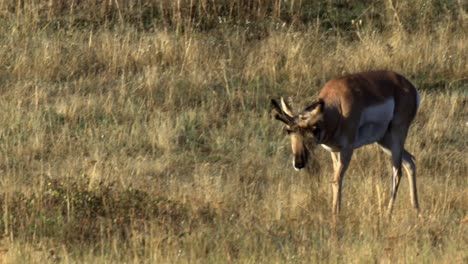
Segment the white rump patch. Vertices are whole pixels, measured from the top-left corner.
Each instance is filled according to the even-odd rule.
[[[389,124],[393,118],[394,112],[395,103],[393,97],[382,104],[372,106],[365,108],[361,115],[358,132],[355,139],[353,146],[355,148],[361,147],[361,146],[373,143],[381,139],[387,130]]]

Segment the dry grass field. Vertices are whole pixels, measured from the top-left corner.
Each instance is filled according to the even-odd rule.
[[[465,1],[354,1],[310,1],[134,0],[130,1],[0,0],[0,263],[400,263],[468,263],[468,7]],[[376,146],[370,145],[356,151],[344,181],[343,208],[335,227],[331,220],[331,157],[321,148],[313,153],[314,161],[305,171],[297,172],[292,168],[289,141],[282,131],[282,125],[270,116],[269,99],[285,96],[298,108],[313,100],[321,86],[332,77],[371,69],[392,69],[404,75],[415,84],[422,96],[420,110],[411,128],[406,147],[415,156],[418,169],[417,183],[421,210],[419,217],[410,206],[407,180],[404,176],[391,220],[385,214],[391,186],[391,166],[389,158]]]

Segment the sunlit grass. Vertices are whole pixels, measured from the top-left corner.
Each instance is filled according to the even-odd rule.
[[[69,6],[67,1],[50,1],[50,6],[28,1],[20,12],[14,8],[19,2],[6,0],[0,4],[2,10],[1,31],[0,68],[0,209],[0,260],[6,262],[81,262],[94,263],[125,262],[165,263],[245,262],[250,263],[318,262],[363,263],[462,263],[467,261],[467,171],[466,140],[468,115],[466,91],[468,71],[467,37],[460,25],[466,27],[466,13],[461,4],[452,4],[446,10],[432,2],[422,8],[423,17],[413,18],[409,2],[391,7],[389,1],[378,2],[356,20],[356,2],[348,1],[355,11],[326,20],[338,7],[322,5],[328,11],[317,20],[297,19],[303,7],[296,1],[266,1],[264,7],[239,9],[240,1],[231,1],[233,10],[220,21],[197,18],[213,11],[210,3],[205,10],[200,2],[193,21],[184,18],[188,9],[171,9],[164,19],[151,14],[161,25],[149,23],[142,15],[146,7],[135,1],[105,1],[109,6]],[[406,177],[401,185],[391,222],[384,216],[390,193],[390,160],[377,146],[368,146],[356,151],[344,181],[343,208],[337,227],[331,222],[331,159],[325,150],[318,149],[313,153],[314,161],[306,171],[298,173],[292,169],[289,143],[279,124],[270,117],[269,99],[281,96],[289,97],[296,108],[306,105],[328,79],[347,73],[372,69],[392,69],[408,77],[420,91],[422,98],[420,110],[410,131],[406,147],[415,157],[418,170],[417,181],[421,210],[419,217],[411,207]],[[381,8],[384,15],[377,19],[370,15]],[[153,10],[165,9],[167,3],[162,1]]]

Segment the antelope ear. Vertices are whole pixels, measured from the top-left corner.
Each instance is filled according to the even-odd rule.
[[[281,103],[282,109],[284,112],[286,114],[291,117],[293,117],[295,115],[294,112],[291,107],[285,100],[282,96],[281,98]]]
[[[304,112],[307,112],[311,114],[316,113],[321,113],[323,111],[324,101],[321,99],[319,99],[319,100],[315,102],[309,106],[305,108]]]
[[[314,125],[318,122],[323,119],[323,109],[324,103],[321,99],[309,106],[304,110],[304,114],[302,115],[301,116],[302,122],[301,120],[300,126],[307,127],[313,125]]]

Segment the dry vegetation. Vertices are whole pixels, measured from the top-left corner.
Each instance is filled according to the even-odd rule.
[[[468,162],[467,158],[468,110],[468,34],[467,4],[463,1],[309,1],[161,1],[70,1],[60,0],[40,1],[2,0],[0,4],[0,233],[0,261],[8,263],[45,262],[113,263],[118,262],[171,263],[286,263],[468,263]],[[269,98],[288,95],[298,107],[309,102],[327,79],[350,72],[385,68],[400,72],[415,83],[422,95],[422,103],[406,146],[417,158],[421,214],[418,218],[411,208],[406,180],[402,183],[391,222],[385,218],[385,207],[390,191],[390,161],[376,146],[367,146],[356,152],[344,182],[344,207],[336,231],[331,224],[331,159],[325,151],[317,149],[314,154],[316,160],[306,172],[296,173],[292,168],[288,139],[280,132],[281,126],[269,116]]]

